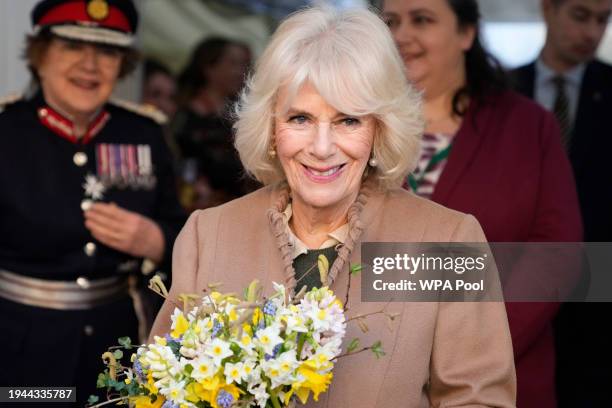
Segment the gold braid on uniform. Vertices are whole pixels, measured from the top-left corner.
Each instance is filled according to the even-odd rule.
[[[12,93],[5,96],[1,97],[0,98],[0,114],[4,109],[4,107],[12,104],[23,99],[23,94],[19,93]]]
[[[140,104],[125,100],[121,99],[117,99],[113,98],[109,102],[113,105],[120,107],[129,111],[135,113],[153,120],[157,123],[162,126],[166,125],[168,122],[168,117],[164,113],[154,106],[150,104]]]

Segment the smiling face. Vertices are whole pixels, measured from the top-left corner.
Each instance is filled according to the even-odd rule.
[[[295,97],[289,102],[286,87],[281,88],[275,107],[274,140],[277,154],[292,192],[293,205],[333,211],[346,210],[354,201],[359,191],[363,175],[372,150],[375,130],[375,120],[372,116],[358,117],[346,115],[329,105],[312,85],[306,84],[300,88]]]
[[[566,0],[560,1],[544,0],[542,4],[544,17],[547,27],[547,46],[555,63],[562,68],[569,69],[581,63],[587,62],[593,58],[605,32],[612,8],[612,0]]]
[[[75,117],[91,116],[98,109],[108,100],[115,86],[120,70],[122,59],[122,52],[116,48],[54,38],[49,44],[37,69],[40,82],[45,98],[49,104],[66,114]]]
[[[406,66],[409,79],[420,89],[430,93],[435,89],[461,86],[465,80],[464,54],[471,46],[476,32],[473,27],[460,28],[456,17],[447,0],[384,0],[382,17],[389,27]],[[449,81],[462,83],[449,85]]]

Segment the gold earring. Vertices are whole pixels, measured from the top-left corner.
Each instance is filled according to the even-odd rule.
[[[272,145],[272,147],[271,145],[268,151],[268,154],[270,158],[275,158],[277,154],[275,148],[276,147]]]

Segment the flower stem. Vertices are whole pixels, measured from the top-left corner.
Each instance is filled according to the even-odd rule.
[[[282,408],[279,401],[277,396],[276,391],[271,390],[270,393],[270,399],[274,408]]]
[[[115,402],[124,401],[128,399],[130,397],[120,397],[113,399],[91,406],[87,407],[90,408],[96,408],[111,404],[114,404]]]

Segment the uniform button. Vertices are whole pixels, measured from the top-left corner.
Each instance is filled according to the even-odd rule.
[[[85,245],[84,250],[84,251],[86,255],[91,257],[92,256],[95,254],[97,248],[95,243],[91,242],[89,242]]]
[[[90,325],[86,325],[85,327],[84,325],[84,333],[88,336],[92,336],[94,333],[94,327]]]
[[[48,110],[45,108],[40,108],[38,112],[40,117],[46,117],[48,114]]]
[[[88,199],[84,199],[84,201],[83,199],[80,206],[83,211],[88,211],[91,207],[93,205],[93,201]]]
[[[83,277],[78,277],[76,280],[77,285],[82,289],[87,289],[91,286],[90,282],[87,278]]]
[[[73,159],[74,163],[78,166],[80,167],[84,166],[87,162],[88,160],[87,155],[83,152],[78,152],[74,154]]]

